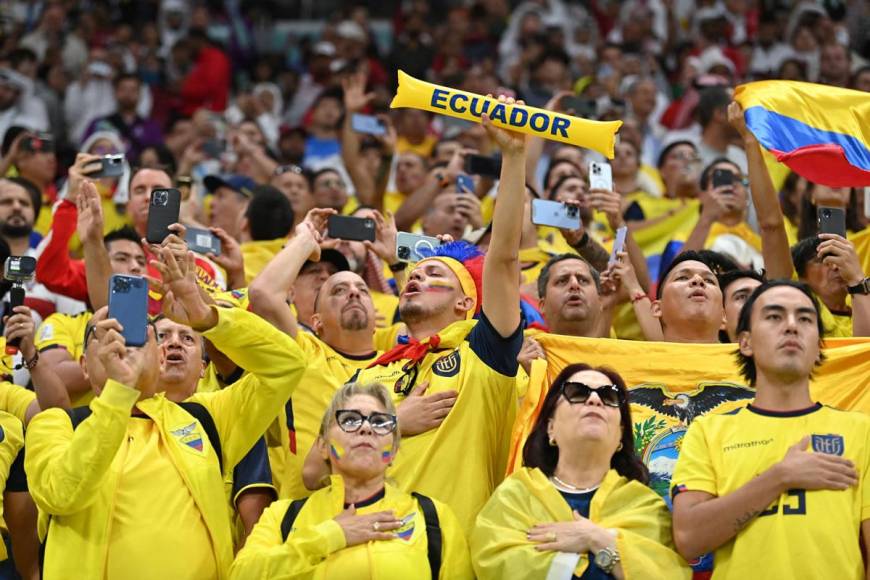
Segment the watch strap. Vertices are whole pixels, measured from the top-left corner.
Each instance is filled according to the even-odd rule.
[[[861,295],[866,295],[870,294],[870,278],[865,277],[863,280],[856,284],[847,288],[848,293],[852,295],[860,294]]]

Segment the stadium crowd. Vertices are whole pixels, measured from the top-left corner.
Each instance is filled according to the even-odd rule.
[[[6,0],[0,7],[0,254],[5,263],[0,415],[0,578],[694,578],[870,578],[870,404],[861,397],[870,380],[870,188],[817,184],[779,164],[751,130],[733,89],[757,80],[803,81],[870,94],[870,4],[855,0],[456,0],[329,4],[335,10],[303,35],[277,25],[281,2]],[[622,122],[612,160],[598,151],[501,128],[411,108],[390,109],[400,71],[438,85],[585,119]],[[654,357],[614,366],[598,355],[641,343],[691,346],[689,388],[669,391],[666,377],[634,382]],[[844,370],[852,403],[837,409],[820,396],[830,345],[844,345],[858,362]],[[704,357],[723,349],[734,363],[710,383]],[[35,258],[33,274],[16,272],[9,257]],[[177,210],[160,230],[155,217],[176,202]],[[124,295],[141,288],[142,316]],[[858,140],[870,175],[870,140]],[[840,230],[826,229],[831,216],[841,216]]]

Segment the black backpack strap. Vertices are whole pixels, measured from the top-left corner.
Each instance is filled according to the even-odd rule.
[[[81,407],[77,407],[72,409],[65,409],[70,418],[72,425],[74,431],[79,424],[91,415],[92,412],[89,406],[85,406]]]
[[[181,407],[196,419],[202,426],[205,431],[209,441],[216,453],[221,471],[223,474],[223,463],[221,442],[212,416],[202,404],[194,402],[183,402],[177,404]],[[85,406],[66,410],[70,418],[74,431],[79,424],[90,416],[92,412],[90,407]]]
[[[440,574],[442,554],[442,536],[439,519],[436,508],[433,501],[428,497],[413,491],[412,496],[417,500],[423,512],[426,527],[428,550],[428,558],[432,580],[437,580]]]
[[[223,462],[221,441],[213,418],[205,406],[199,403],[193,402],[183,402],[177,404],[181,407],[196,419],[202,426],[218,458],[221,473],[223,473]]]
[[[286,511],[281,523],[281,528],[282,542],[286,541],[293,527],[295,520],[305,504],[308,498],[303,498],[301,499],[293,500],[288,507],[287,511]]]

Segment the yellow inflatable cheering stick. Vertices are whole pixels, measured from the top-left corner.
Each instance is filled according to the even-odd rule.
[[[391,103],[391,108],[416,108],[479,123],[483,114],[487,114],[495,126],[598,151],[611,160],[614,155],[615,136],[623,121],[604,122],[588,120],[530,106],[500,103],[496,98],[487,97],[425,82],[398,71],[399,83],[397,93]]]

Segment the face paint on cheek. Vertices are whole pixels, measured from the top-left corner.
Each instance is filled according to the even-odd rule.
[[[448,283],[435,280],[429,283],[426,290],[430,292],[450,292],[454,290],[453,286]]]
[[[345,451],[341,445],[337,443],[330,443],[330,456],[335,460],[339,460],[345,455]]]
[[[393,450],[392,445],[388,445],[382,448],[381,459],[384,464],[388,464],[392,461],[393,455]]]

